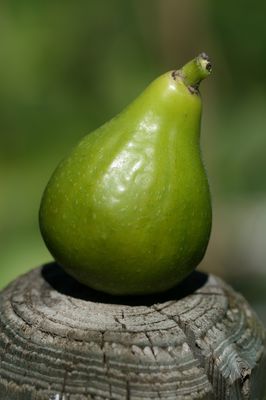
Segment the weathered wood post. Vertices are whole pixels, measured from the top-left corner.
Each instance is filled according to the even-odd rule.
[[[65,274],[61,268],[53,263],[34,270],[11,283],[0,295],[0,400],[60,400],[146,399],[189,400],[193,399],[234,400],[243,399],[258,400],[262,399],[266,379],[265,334],[264,328],[243,297],[215,276],[195,272],[180,285],[161,295],[140,297],[114,297],[98,293],[81,285]]]

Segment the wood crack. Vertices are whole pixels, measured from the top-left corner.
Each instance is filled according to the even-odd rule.
[[[150,348],[155,360],[157,360],[157,357],[154,350],[154,346],[150,337],[148,333],[149,332],[145,332],[145,335],[148,340],[150,344]]]

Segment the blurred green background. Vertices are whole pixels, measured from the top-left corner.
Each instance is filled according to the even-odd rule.
[[[214,67],[212,76],[203,83],[201,89],[204,106],[202,126],[202,148],[211,186],[214,216],[212,236],[206,256],[200,268],[220,275],[246,296],[262,319],[266,321],[266,126],[266,1],[251,2],[244,0],[215,2],[210,0],[115,0],[37,1],[2,0],[0,7],[0,135],[0,288],[18,275],[51,259],[41,238],[38,227],[38,209],[43,189],[57,164],[83,136],[117,113],[141,92],[150,81],[163,72],[178,67],[203,50],[212,57]]]

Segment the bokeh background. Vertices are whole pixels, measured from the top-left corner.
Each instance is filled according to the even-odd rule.
[[[214,218],[212,235],[206,256],[200,268],[220,275],[246,296],[262,319],[266,321],[266,86],[266,1],[228,0],[219,1],[205,0],[87,0],[65,1],[2,0],[0,7],[0,252],[0,284],[1,288],[18,275],[51,259],[40,236],[38,225],[38,209],[43,189],[57,164],[83,136],[116,114],[141,92],[143,88],[159,74],[178,67],[203,50],[212,57],[214,67],[212,76],[203,83],[201,89],[204,106],[202,125],[202,149],[212,192]]]

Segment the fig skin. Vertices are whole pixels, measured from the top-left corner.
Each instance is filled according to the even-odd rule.
[[[201,98],[198,89],[199,81],[210,73],[209,62],[204,53],[179,70],[167,72],[155,80],[121,113],[85,137],[65,160],[61,162],[50,179],[42,198],[39,217],[41,233],[48,248],[56,260],[71,275],[81,282],[95,289],[117,295],[148,294],[167,290],[181,281],[196,268],[204,256],[210,238],[212,214],[209,188],[200,152]]]

